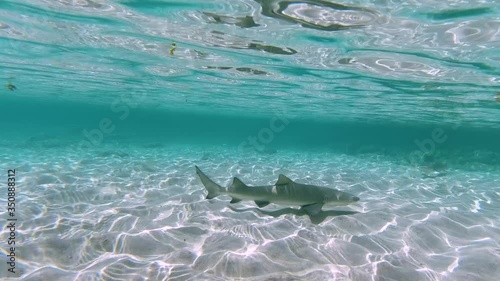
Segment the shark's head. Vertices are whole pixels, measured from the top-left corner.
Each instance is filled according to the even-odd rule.
[[[335,206],[339,206],[351,204],[360,200],[360,198],[349,193],[340,191],[338,190],[332,189],[326,193],[323,200],[325,205]]]

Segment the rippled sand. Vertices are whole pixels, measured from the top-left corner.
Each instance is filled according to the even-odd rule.
[[[209,148],[163,147],[159,145],[150,145],[145,148],[122,148],[103,146],[97,151],[80,152],[62,149],[33,153],[30,149],[10,157],[5,150],[0,153],[0,162],[17,167],[20,190],[18,196],[19,207],[18,268],[22,275],[21,280],[497,280],[500,275],[500,235],[498,215],[500,211],[500,174],[491,172],[469,171],[449,168],[446,174],[435,177],[423,177],[421,167],[400,165],[379,157],[333,153],[295,152],[279,151],[273,155]],[[299,182],[332,186],[359,196],[362,200],[353,205],[325,211],[325,217],[316,220],[286,206],[270,205],[260,211],[252,201],[229,205],[229,198],[224,196],[211,200],[204,199],[206,193],[194,170],[194,165],[199,165],[212,179],[226,186],[234,175],[251,185],[274,183],[280,172]],[[2,221],[0,248],[5,251],[7,233]],[[5,273],[5,265],[2,261],[0,271]]]

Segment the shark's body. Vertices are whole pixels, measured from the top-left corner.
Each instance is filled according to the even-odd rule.
[[[359,198],[351,194],[330,188],[312,185],[308,185],[295,182],[280,173],[278,180],[275,185],[263,186],[248,186],[236,177],[233,178],[233,182],[228,188],[224,188],[214,182],[209,178],[195,165],[197,173],[208,192],[207,199],[211,199],[222,194],[226,194],[232,197],[231,203],[236,203],[245,200],[249,200],[254,201],[259,207],[263,207],[271,203],[300,206],[310,214],[316,214],[320,212],[324,204],[337,206],[346,205],[359,201]]]

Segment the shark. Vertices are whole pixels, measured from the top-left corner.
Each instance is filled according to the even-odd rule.
[[[321,212],[324,205],[329,206],[344,206],[359,201],[360,198],[349,193],[332,188],[313,185],[304,184],[293,181],[284,175],[280,174],[277,181],[274,185],[258,186],[248,186],[235,176],[230,187],[222,187],[216,183],[207,176],[195,165],[196,172],[205,188],[208,192],[206,199],[212,199],[220,195],[229,195],[232,199],[229,203],[237,203],[244,200],[250,200],[255,202],[259,208],[264,207],[271,203],[283,205],[299,206],[310,215],[315,215]]]

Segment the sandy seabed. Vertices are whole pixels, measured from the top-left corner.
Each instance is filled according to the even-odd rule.
[[[17,169],[18,199],[17,271],[22,280],[330,280],[500,280],[500,174],[487,170],[468,171],[451,167],[435,176],[424,176],[420,167],[400,164],[374,155],[348,155],[343,153],[282,151],[270,155],[217,148],[176,147],[157,145],[123,148],[104,145],[95,150],[83,152],[67,148],[55,148],[36,151],[32,149],[21,150],[15,155],[0,150],[0,164]],[[318,217],[311,218],[295,209],[272,204],[259,210],[250,200],[230,205],[227,195],[206,201],[206,192],[196,175],[194,165],[198,165],[204,172],[221,185],[228,185],[235,175],[250,185],[273,184],[281,172],[297,182],[334,187],[360,197],[361,201],[349,206],[327,210]],[[6,255],[8,232],[3,219],[0,235],[0,247]],[[0,262],[0,274],[6,278],[6,262]],[[6,196],[0,198],[0,205],[6,206]],[[6,217],[5,208],[1,208],[0,217]]]

